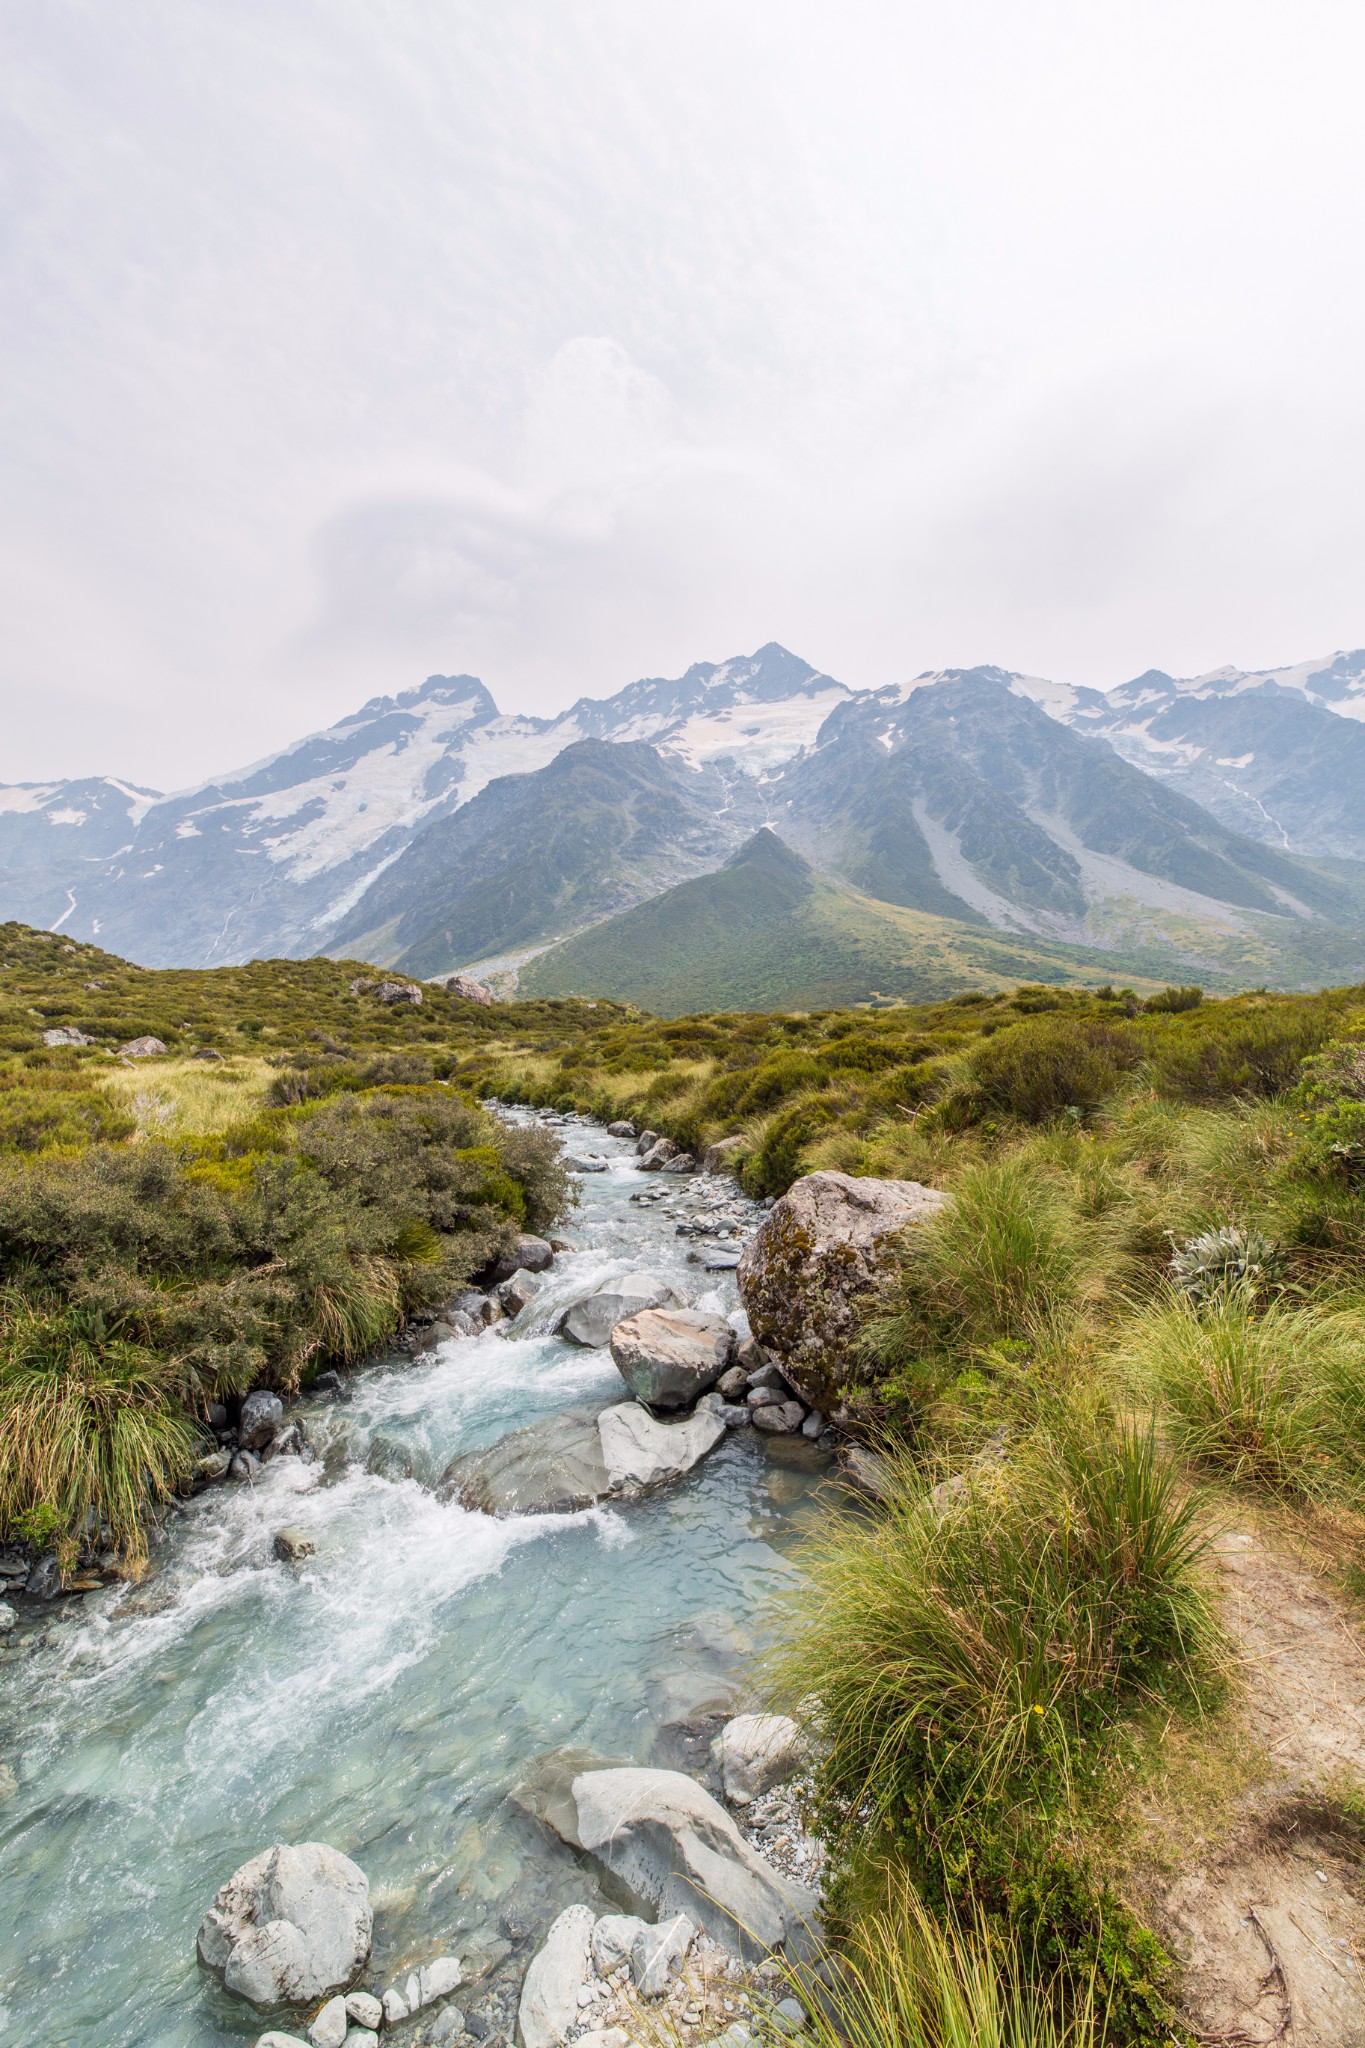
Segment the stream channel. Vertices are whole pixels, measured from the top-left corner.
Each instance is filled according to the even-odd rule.
[[[578,1349],[548,1330],[557,1310],[609,1277],[634,1270],[658,1271],[687,1302],[730,1312],[738,1303],[733,1274],[706,1273],[664,1206],[630,1201],[645,1187],[698,1185],[639,1171],[631,1145],[575,1118],[560,1134],[609,1159],[608,1171],[576,1176],[580,1205],[561,1230],[570,1245],[519,1320],[412,1358],[397,1355],[351,1375],[342,1401],[301,1403],[318,1459],[277,1458],[253,1485],[217,1486],[170,1519],[143,1583],[70,1598],[18,1629],[0,1660],[0,2048],[195,2048],[253,2041],[267,2023],[197,1966],[195,1929],[218,1888],[240,1863],[277,1840],[325,1840],[351,1855],[368,1875],[375,1909],[374,1956],[362,1983],[380,1990],[411,1962],[454,1953],[480,1980],[461,1989],[461,2006],[508,1993],[556,1912],[574,1900],[613,1911],[594,1874],[525,1815],[507,1793],[539,1756],[567,1746],[617,1760],[696,1768],[703,1717],[736,1709],[772,1596],[794,1579],[790,1551],[814,1515],[823,1473],[812,1446],[737,1430],[682,1483],[640,1500],[567,1515],[495,1520],[435,1498],[433,1484],[455,1453],[486,1445],[536,1417],[622,1392],[609,1352]],[[302,1567],[276,1561],[272,1534],[285,1523],[303,1528],[318,1548]],[[390,1470],[396,1442],[415,1476],[393,1479],[367,1468],[379,1433]]]

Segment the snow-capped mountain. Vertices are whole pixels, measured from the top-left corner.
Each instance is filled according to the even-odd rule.
[[[1183,680],[1154,669],[1106,694],[1011,676],[1011,686],[1081,733],[1104,737],[1124,758],[1193,798],[1229,826],[1286,851],[1310,856],[1365,859],[1365,648],[1279,669],[1247,672],[1228,667]]]
[[[481,682],[470,676],[436,676],[397,697],[377,697],[337,724],[242,770],[171,797],[125,790],[121,814],[110,797],[98,811],[91,790],[123,791],[124,785],[81,783],[0,788],[0,823],[25,820],[25,835],[0,840],[0,910],[100,942],[148,965],[223,964],[263,955],[322,951],[368,890],[424,827],[459,810],[497,778],[540,771],[576,741],[646,742],[721,815],[736,810],[736,795],[810,744],[830,710],[853,693],[773,643],[746,658],[693,666],[681,679],[644,679],[603,700],[583,699],[553,720],[502,714]],[[73,844],[71,818],[108,822]],[[727,827],[717,845],[727,851],[735,832]]]

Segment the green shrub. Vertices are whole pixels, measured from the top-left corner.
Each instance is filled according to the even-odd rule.
[[[1294,1084],[1304,1059],[1319,1051],[1334,1029],[1332,1014],[1322,1002],[1283,1000],[1240,1012],[1232,1006],[1205,1005],[1183,1028],[1165,1033],[1152,1046],[1152,1069],[1162,1091],[1194,1100],[1214,1101],[1243,1097],[1273,1097],[1287,1092]]]
[[[1140,1045],[1120,1026],[1072,1016],[1036,1016],[993,1035],[970,1054],[966,1065],[970,1086],[983,1110],[1037,1124],[1071,1109],[1092,1110],[1116,1090],[1123,1075],[1139,1063]]]

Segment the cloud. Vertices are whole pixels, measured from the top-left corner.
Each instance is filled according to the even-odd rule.
[[[505,705],[539,710],[777,637],[855,683],[983,656],[1081,679],[1287,658],[1361,639],[1364,280],[1344,255],[1365,237],[1354,102],[1365,16],[1331,0],[1291,15],[1275,0],[1155,1],[1141,12],[969,0],[951,9],[851,0],[836,18],[810,0],[698,1],[683,13],[648,0],[519,1],[506,9],[397,0],[379,18],[363,0],[246,0],[230,9],[53,0],[0,15],[0,395],[7,460],[0,482],[0,680],[9,713],[1,774],[118,771],[174,784],[251,756],[433,670],[479,670]]]

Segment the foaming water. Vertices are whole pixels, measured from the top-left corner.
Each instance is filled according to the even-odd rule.
[[[758,1443],[729,1440],[683,1485],[643,1501],[576,1514],[496,1521],[435,1497],[431,1484],[452,1458],[536,1417],[620,1390],[609,1355],[573,1348],[548,1332],[555,1309],[605,1278],[647,1265],[693,1301],[718,1283],[688,1264],[670,1219],[629,1204],[641,1177],[622,1146],[595,1132],[594,1148],[614,1155],[610,1173],[585,1177],[569,1251],[516,1326],[358,1375],[351,1398],[311,1417],[315,1436],[333,1439],[322,1461],[275,1460],[254,1485],[206,1493],[175,1521],[145,1584],[65,1604],[36,1648],[0,1662],[0,1748],[18,1784],[0,1803],[0,2041],[30,2048],[182,2048],[254,2040],[261,2022],[196,1967],[194,1930],[219,1884],[241,1862],[276,1839],[326,1839],[357,1858],[377,1901],[373,1981],[442,1949],[494,1967],[508,1948],[503,1917],[515,1908],[514,1941],[575,1898],[598,1904],[592,1878],[507,1797],[534,1759],[564,1745],[642,1762],[658,1754],[668,1726],[723,1701],[767,1599],[791,1574],[782,1554],[812,1501],[815,1477],[770,1463]],[[274,1559],[273,1533],[285,1523],[305,1530],[317,1551],[300,1569]],[[415,1477],[387,1478],[396,1456]]]

